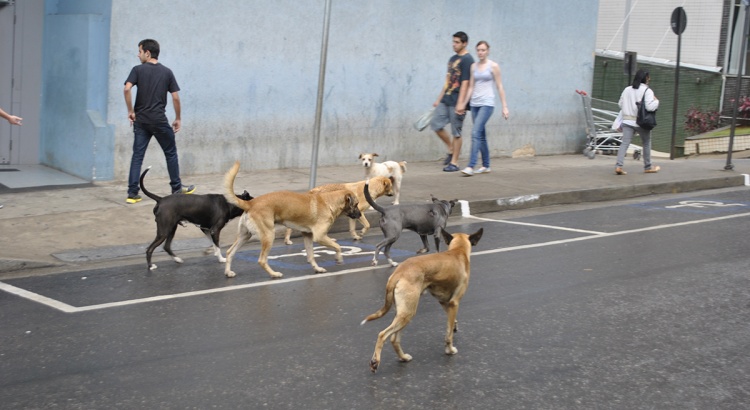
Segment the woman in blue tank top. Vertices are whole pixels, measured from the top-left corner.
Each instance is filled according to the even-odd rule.
[[[473,123],[470,161],[467,167],[461,171],[469,177],[475,174],[491,172],[489,150],[487,142],[485,126],[494,110],[495,102],[495,88],[501,100],[503,112],[503,117],[507,120],[509,115],[499,67],[497,63],[488,59],[490,45],[485,41],[480,41],[476,47],[479,61],[472,64],[470,71],[470,79],[467,93],[470,97],[470,104]],[[474,171],[480,152],[482,157],[482,167]]]

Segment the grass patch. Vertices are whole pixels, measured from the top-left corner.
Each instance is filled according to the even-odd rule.
[[[726,137],[730,135],[731,127],[727,127],[707,134],[706,137]],[[750,135],[750,126],[735,126],[735,135]]]

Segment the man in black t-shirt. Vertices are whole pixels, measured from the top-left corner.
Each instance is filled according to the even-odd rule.
[[[139,190],[139,180],[143,159],[151,137],[155,137],[165,155],[172,193],[180,193],[191,194],[196,190],[194,185],[183,187],[179,174],[179,165],[175,137],[175,133],[181,129],[181,107],[178,93],[180,89],[171,70],[157,62],[160,50],[158,41],[146,38],[139,43],[139,58],[142,63],[132,69],[125,83],[124,94],[130,123],[134,131],[134,142],[129,174],[127,203],[135,203],[140,201]],[[166,115],[167,93],[172,95],[172,102],[175,112],[175,121],[170,125]],[[132,103],[131,90],[133,86],[138,87],[134,107]]]
[[[466,92],[470,78],[470,68],[474,61],[467,49],[468,37],[465,32],[459,31],[453,35],[453,49],[456,54],[449,59],[445,82],[438,98],[433,105],[436,109],[431,122],[431,127],[446,146],[448,153],[445,159],[443,171],[450,172],[459,171],[458,160],[462,143],[461,136],[461,131],[467,108],[469,97]],[[453,138],[446,132],[445,128],[450,122]]]

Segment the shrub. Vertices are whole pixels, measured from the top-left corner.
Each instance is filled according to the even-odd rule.
[[[738,106],[738,118],[750,118],[750,97],[744,96],[740,98],[740,103]],[[733,99],[732,102],[734,101]]]
[[[692,107],[688,109],[686,114],[685,129],[690,135],[694,135],[704,133],[718,128],[720,123],[720,113],[715,110],[708,110],[704,111],[696,107]],[[746,112],[750,119],[750,99],[747,99],[747,105]]]

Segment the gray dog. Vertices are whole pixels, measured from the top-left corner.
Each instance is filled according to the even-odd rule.
[[[416,252],[419,254],[429,252],[429,247],[426,235],[434,235],[436,251],[440,252],[439,247],[441,232],[446,227],[449,216],[458,199],[447,201],[432,197],[432,203],[428,204],[393,205],[384,207],[377,204],[372,198],[369,192],[369,184],[366,182],[364,191],[365,197],[370,206],[381,214],[380,227],[386,239],[376,245],[376,248],[371,265],[377,265],[377,260],[380,250],[384,247],[383,252],[391,266],[398,266],[397,262],[393,261],[390,256],[390,248],[398,239],[403,229],[409,229],[419,234],[424,247]]]

